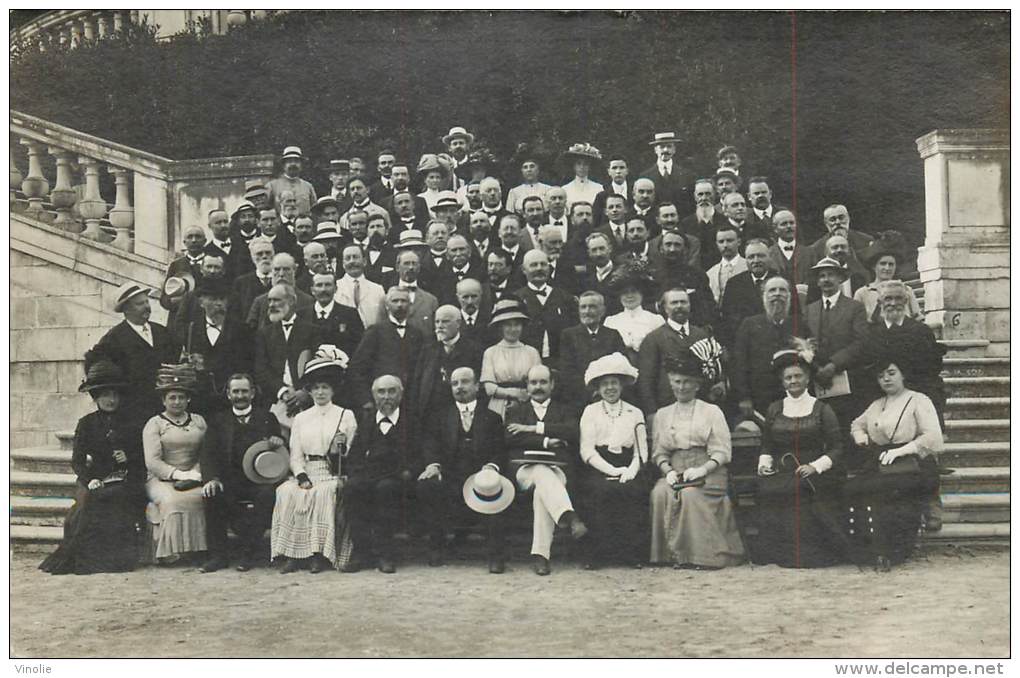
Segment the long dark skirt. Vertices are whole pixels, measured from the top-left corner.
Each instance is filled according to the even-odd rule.
[[[58,548],[39,565],[39,569],[55,574],[88,574],[104,572],[121,572],[134,570],[139,552],[136,523],[142,520],[145,501],[144,486],[126,482],[102,487],[92,492],[79,484],[76,494],[75,502],[65,520],[64,537]]]
[[[840,489],[842,479],[836,475],[818,474],[811,477],[815,492],[804,489],[788,497],[756,498],[756,515],[758,534],[754,549],[754,561],[763,564],[773,563],[782,567],[803,568],[825,567],[848,561],[849,543],[843,528],[843,508]]]
[[[632,480],[622,484],[614,480],[608,480],[598,471],[588,470],[581,481],[583,501],[580,506],[583,518],[590,531],[587,539],[589,554],[595,563],[644,563],[648,549],[648,498],[649,486],[647,473],[643,470]]]

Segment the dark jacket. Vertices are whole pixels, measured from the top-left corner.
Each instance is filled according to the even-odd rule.
[[[460,411],[454,402],[434,411],[428,419],[427,429],[423,438],[423,465],[436,463],[441,464],[443,475],[461,485],[468,476],[476,472],[485,464],[492,463],[500,467],[501,472],[505,473],[506,459],[504,444],[503,424],[499,416],[487,408],[484,400],[477,400],[471,428],[467,433],[470,439],[470,455],[459,455],[459,437],[462,427]]]
[[[125,482],[142,487],[147,475],[142,447],[141,430],[120,412],[107,413],[98,410],[81,417],[76,426],[70,465],[80,485],[86,486],[91,479],[102,480],[118,470],[126,471]],[[115,449],[124,450],[128,461],[122,467],[114,460],[113,453]]]
[[[351,307],[334,302],[330,314],[324,319],[320,318],[313,307],[310,317],[311,322],[319,328],[322,343],[335,345],[349,356],[353,356],[363,336],[365,328],[358,311]]]
[[[551,287],[547,299],[543,305],[534,291],[528,285],[516,290],[516,296],[524,302],[527,315],[532,319],[525,328],[521,340],[525,343],[531,345],[542,354],[544,334],[548,332],[549,350],[549,361],[556,366],[560,353],[559,343],[563,330],[576,324],[578,320],[576,298],[560,288]]]
[[[403,339],[397,330],[387,318],[368,327],[350,362],[351,386],[356,403],[364,404],[372,401],[371,384],[378,376],[393,375],[399,377],[407,392],[412,381],[417,362],[425,345],[425,341],[420,332],[411,324],[407,324]],[[411,410],[406,403],[402,409]]]
[[[265,325],[256,332],[255,339],[254,364],[255,378],[266,404],[275,402],[277,394],[283,385],[283,373],[286,365],[295,388],[297,387],[305,362],[311,357],[322,342],[318,328],[310,322],[296,318],[288,340],[285,336],[280,322]]]
[[[683,338],[668,323],[650,332],[643,340],[639,351],[638,366],[639,373],[638,386],[642,408],[646,415],[655,413],[658,409],[675,401],[664,367],[664,362],[668,356],[680,355],[687,351],[692,344],[711,335],[707,330],[689,322],[689,334]]]
[[[483,349],[478,344],[467,338],[462,334],[448,354],[443,344],[435,342],[426,346],[416,361],[414,373],[408,386],[410,397],[405,400],[414,411],[413,413],[420,421],[424,421],[432,414],[441,412],[453,399],[450,383],[450,376],[454,370],[460,367],[471,367],[477,376],[480,372]]]
[[[421,462],[421,449],[422,442],[412,414],[405,403],[400,406],[398,420],[384,436],[376,422],[376,411],[364,412],[359,419],[358,427],[347,458],[350,478],[375,480],[398,475],[405,470],[416,476],[424,466]]]
[[[254,405],[246,424],[239,423],[231,409],[216,413],[210,418],[208,428],[200,452],[200,463],[204,483],[216,479],[228,484],[232,482],[249,482],[243,474],[242,465],[243,456],[248,447],[257,442],[273,436],[282,437],[280,425],[276,417],[266,409]]]
[[[514,471],[522,465],[528,463],[524,454],[525,450],[546,450],[552,453],[549,459],[562,467],[566,473],[578,457],[579,419],[571,408],[555,400],[550,400],[543,423],[545,433],[511,433],[507,429],[505,435],[506,451],[510,466]],[[530,401],[523,403],[515,402],[506,412],[505,424],[508,426],[513,423],[533,425],[539,422]],[[567,442],[567,447],[559,449],[548,449],[545,445],[546,438],[557,438]]]
[[[149,321],[154,345],[149,345],[125,320],[110,329],[93,348],[86,360],[86,370],[93,359],[107,357],[120,368],[127,384],[122,397],[122,406],[127,414],[141,419],[141,423],[161,410],[161,399],[155,391],[156,374],[161,364],[178,363],[180,356],[180,347],[164,326]]]
[[[600,324],[594,337],[584,325],[580,324],[563,330],[560,341],[561,358],[560,363],[560,378],[558,384],[563,401],[575,406],[582,406],[590,401],[590,395],[587,391],[584,381],[584,372],[592,361],[615,352],[625,353],[624,342],[617,331]]]
[[[751,399],[755,410],[764,415],[771,403],[785,395],[779,378],[771,366],[774,352],[791,347],[792,336],[806,337],[809,333],[803,319],[787,319],[777,326],[762,313],[743,320],[735,334],[735,342],[729,354],[729,365],[727,369],[733,400]]]

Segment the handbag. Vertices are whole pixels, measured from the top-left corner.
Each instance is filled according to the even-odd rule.
[[[901,456],[889,464],[881,464],[880,457],[883,452],[900,447],[901,444],[892,444],[884,445],[869,445],[864,448],[864,460],[861,472],[847,483],[844,491],[849,495],[859,495],[868,493],[885,494],[914,489],[920,485],[922,477],[919,460],[916,455]],[[909,398],[903,407],[889,440],[893,439],[908,406],[913,398]]]
[[[780,458],[779,467],[775,474],[756,477],[756,496],[759,501],[769,501],[773,502],[792,499],[799,493],[802,495],[813,496],[816,490],[814,483],[808,478],[801,478],[796,474],[796,470],[801,464],[799,459],[792,452],[788,452]]]

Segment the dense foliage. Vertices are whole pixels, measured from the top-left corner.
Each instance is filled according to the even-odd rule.
[[[440,136],[455,123],[474,130],[499,159],[509,161],[518,142],[526,141],[547,152],[549,180],[563,176],[552,160],[571,142],[590,141],[607,153],[623,152],[636,172],[652,162],[646,140],[653,131],[674,129],[686,140],[679,154],[706,174],[715,167],[714,151],[725,142],[739,146],[751,169],[773,177],[777,202],[797,205],[806,225],[817,225],[824,204],[847,202],[857,226],[872,231],[899,227],[918,242],[923,231],[923,184],[914,138],[939,126],[1004,126],[1008,124],[1009,21],[1006,13],[745,13],[323,12],[283,13],[220,36],[183,35],[159,42],[145,28],[70,52],[25,50],[14,54],[11,70],[11,107],[175,159],[279,151],[285,144],[299,144],[311,158],[310,179],[323,182],[322,168],[331,156],[362,155],[373,167],[372,155],[387,146],[412,162],[420,153],[440,150]]]

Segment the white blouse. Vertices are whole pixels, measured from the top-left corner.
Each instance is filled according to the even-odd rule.
[[[644,338],[652,331],[665,324],[665,320],[662,316],[639,307],[632,310],[624,310],[607,318],[604,322],[605,326],[616,330],[620,335],[625,345],[634,351],[638,351]]]
[[[306,456],[327,456],[333,437],[338,431],[346,436],[345,444],[350,447],[357,429],[356,417],[352,411],[331,403],[324,406],[316,405],[296,415],[293,419],[290,440],[290,464],[292,473],[296,476],[305,472]]]
[[[648,457],[645,417],[640,409],[622,400],[612,405],[600,400],[587,406],[583,412],[580,421],[580,456],[585,463],[590,463],[590,459],[598,454],[594,447],[606,445],[610,453],[619,454],[624,447],[633,447],[641,463],[646,462]]]
[[[576,202],[587,202],[593,204],[597,195],[603,191],[602,185],[589,179],[582,182],[575,177],[572,181],[566,184],[562,187],[567,195],[567,211]]]
[[[878,445],[903,445],[905,453],[914,453],[921,457],[932,456],[942,451],[944,445],[942,432],[934,405],[926,395],[905,388],[900,394],[892,397],[883,397],[876,400],[857,418],[851,424],[851,433],[866,433],[871,443]]]

